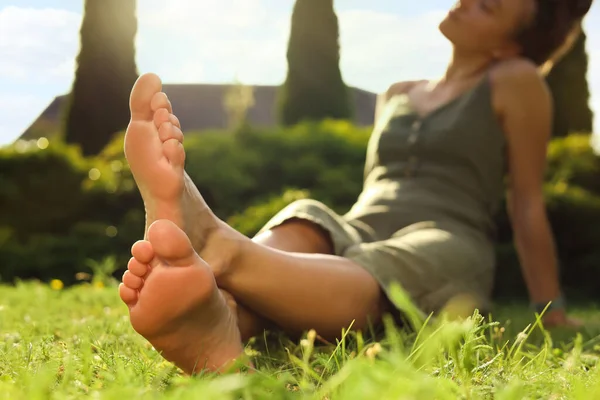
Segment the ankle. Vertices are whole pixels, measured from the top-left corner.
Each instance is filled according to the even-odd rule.
[[[255,247],[259,245],[243,235],[236,232],[236,235],[226,234],[226,238],[221,237],[225,244],[215,247],[221,251],[213,268],[216,282],[219,287],[228,291],[233,289],[239,280],[239,276],[244,274],[249,256],[251,256],[255,250]]]
[[[247,252],[246,248],[250,239],[231,228],[220,220],[217,226],[209,228],[202,239],[201,243],[194,243],[197,252],[210,266],[216,281],[219,288],[227,290],[227,283],[231,275],[236,274],[239,267]]]

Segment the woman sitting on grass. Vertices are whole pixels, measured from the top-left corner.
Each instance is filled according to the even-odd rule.
[[[547,143],[550,137],[552,116],[551,96],[538,69],[556,52],[589,9],[591,0],[460,0],[438,27],[454,48],[445,74],[440,80],[401,82],[391,86],[369,143],[363,191],[353,208],[342,217],[317,201],[297,201],[276,215],[253,240],[245,237],[215,217],[185,172],[182,130],[157,76],[148,73],[137,80],[131,95],[131,121],[125,140],[125,152],[148,212],[146,240],[134,243],[131,260],[120,287],[121,298],[129,307],[132,326],[167,358],[190,374],[202,369],[220,371],[243,353],[243,341],[271,325],[294,335],[313,328],[324,338],[338,338],[343,328],[364,329],[370,323],[379,324],[383,315],[395,311],[388,297],[391,284],[399,283],[423,312],[438,312],[455,296],[467,295],[478,300],[477,307],[485,307],[490,297],[494,273],[494,217],[503,196],[505,172],[509,175],[510,213],[523,270],[533,304],[538,308],[554,302],[544,321],[549,325],[574,325],[563,309],[552,234],[547,219],[542,188]]]

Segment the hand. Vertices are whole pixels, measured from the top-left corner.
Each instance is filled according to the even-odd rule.
[[[543,318],[544,328],[556,328],[561,327],[577,329],[581,328],[585,324],[581,320],[568,316],[564,309],[559,309],[551,311],[545,314]]]

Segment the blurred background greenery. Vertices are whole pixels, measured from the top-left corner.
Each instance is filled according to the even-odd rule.
[[[135,60],[136,2],[132,0],[105,0],[101,2],[87,1],[81,28],[81,47],[72,90],[63,103],[56,121],[40,119],[15,143],[0,149],[0,280],[9,283],[19,279],[61,280],[70,285],[93,271],[102,259],[111,264],[117,275],[125,268],[131,244],[143,236],[144,208],[123,154],[123,132],[128,122],[128,94],[138,74]],[[374,109],[375,95],[360,101],[358,93],[344,84],[339,64],[338,23],[332,1],[308,0],[295,2],[288,51],[288,76],[277,92],[272,124],[256,124],[250,116],[256,109],[267,107],[251,86],[232,83],[218,100],[228,120],[220,128],[186,131],[187,170],[217,215],[245,234],[252,235],[277,211],[296,199],[310,197],[324,202],[340,213],[347,211],[361,190],[365,154],[372,123],[362,123],[358,115]],[[561,274],[568,296],[593,299],[600,290],[600,160],[591,145],[593,115],[588,101],[586,37],[584,31],[566,56],[559,61],[548,77],[556,105],[554,138],[549,148],[549,166],[546,176],[547,203],[560,254]],[[505,211],[498,215],[499,234],[496,297],[518,298],[526,295]],[[201,112],[202,102],[188,106]]]

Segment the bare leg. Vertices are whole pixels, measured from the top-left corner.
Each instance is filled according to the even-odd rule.
[[[258,314],[293,333],[314,328],[323,336],[336,337],[355,320],[354,328],[365,328],[370,319],[375,323],[382,314],[382,297],[378,284],[369,273],[348,259],[322,254],[300,254],[312,249],[292,247],[291,234],[279,239],[273,236],[253,241],[238,233],[214,216],[195,187],[189,183],[183,170],[182,134],[169,110],[161,107],[161,102],[167,98],[160,93],[161,87],[159,78],[154,75],[145,75],[139,78],[132,93],[132,121],[127,133],[125,146],[128,160],[145,202],[149,219],[159,218],[171,220],[185,229],[199,255],[211,266],[220,287],[231,293],[235,298]],[[263,239],[278,242],[279,246],[299,253],[291,253],[270,248],[260,243]],[[186,210],[195,209],[196,215],[186,217]],[[196,221],[193,226],[186,226],[187,221]],[[189,281],[190,287],[198,283]],[[283,226],[277,229],[284,233]]]
[[[328,254],[332,252],[331,242],[327,235],[312,223],[301,220],[293,220],[275,228],[262,233],[253,239],[255,242],[271,248],[287,252],[306,253],[310,254],[315,253],[319,253]],[[238,319],[238,326],[240,330],[244,341],[260,334],[268,329],[277,328],[269,321],[235,299],[228,292],[223,291],[228,297],[237,313]]]
[[[273,321],[284,330],[294,334],[310,329],[314,329],[323,336],[330,339],[339,337],[343,328],[366,329],[370,323],[377,323],[385,310],[385,301],[378,284],[372,276],[360,266],[345,258],[321,254],[288,253],[253,242],[245,242],[235,260],[216,275],[218,285],[229,292],[238,300],[260,315]]]

